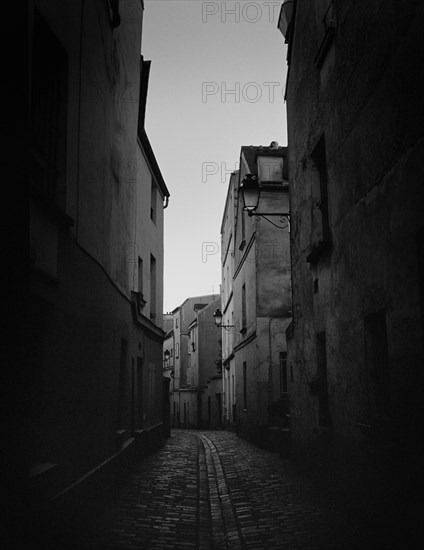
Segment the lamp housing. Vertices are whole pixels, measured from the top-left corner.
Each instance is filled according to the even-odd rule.
[[[222,313],[219,308],[217,308],[214,313],[213,315],[215,322],[216,326],[221,326],[223,317]]]
[[[242,181],[240,186],[240,190],[245,210],[249,212],[253,212],[258,206],[260,194],[260,189],[259,182],[256,176],[252,174],[247,174]]]

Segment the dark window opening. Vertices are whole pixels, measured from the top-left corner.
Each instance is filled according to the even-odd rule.
[[[325,139],[323,134],[317,144],[311,156],[313,164],[313,172],[311,173],[312,193],[312,220],[311,251],[307,258],[308,262],[314,263],[325,253],[331,248],[331,235],[329,217],[328,194],[328,178]]]
[[[244,247],[246,242],[246,238],[245,217],[245,213],[243,209],[242,207],[241,210],[241,242],[238,249],[243,250]]]
[[[320,205],[319,207],[321,211],[322,219],[322,230],[324,242],[330,242],[330,236],[329,214],[328,203],[328,175],[327,171],[326,148],[324,135],[323,134],[313,152],[312,157],[319,175]]]
[[[247,409],[247,363],[245,362],[243,362],[243,408],[246,409]]]
[[[143,294],[143,261],[139,256],[138,261],[138,291],[142,296]]]
[[[242,325],[241,332],[246,332],[247,328],[247,324],[246,303],[246,286],[247,285],[243,284],[242,289]]]
[[[66,174],[67,95],[67,87],[68,59],[64,50],[39,11],[35,8],[34,19],[34,40],[32,52],[30,101],[30,110],[29,171],[31,191],[41,197],[49,200],[64,208],[65,204]]]

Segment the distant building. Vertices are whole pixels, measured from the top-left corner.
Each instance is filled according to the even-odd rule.
[[[188,353],[189,357],[187,382],[193,394],[192,402],[190,408],[196,415],[189,418],[189,423],[199,428],[216,428],[222,426],[222,379],[221,356],[221,333],[214,321],[213,314],[220,305],[220,296],[202,309],[195,309],[196,316],[188,328],[189,337]],[[189,398],[187,392],[183,399]]]
[[[382,487],[404,497],[388,497],[404,503],[418,473],[418,447],[422,436],[424,303],[423,216],[424,192],[424,129],[423,40],[424,5],[420,2],[331,0],[283,2],[279,26],[288,44],[288,73],[286,90],[290,187],[293,323],[287,332],[291,418],[294,457],[314,463],[321,478],[325,471],[352,495],[362,490],[368,500]],[[396,493],[395,482],[402,480],[402,493]]]
[[[168,312],[163,314],[163,329],[165,332],[166,333],[173,328],[173,319],[172,314]]]
[[[221,261],[222,267],[221,282],[221,296],[222,324],[229,328],[222,329],[222,350],[223,402],[223,421],[226,429],[236,429],[236,393],[234,347],[235,328],[233,282],[235,258],[235,247],[234,240],[238,206],[239,171],[231,173],[221,228]]]
[[[149,67],[140,55],[143,2],[74,1],[52,2],[34,0],[29,3],[30,85],[30,137],[29,141],[31,286],[25,321],[31,359],[29,387],[30,481],[36,512],[52,527],[55,523],[52,512],[72,503],[77,513],[85,514],[97,491],[101,486],[103,498],[124,476],[133,460],[163,444],[162,358],[163,260],[163,217],[169,194],[143,126]]]
[[[173,321],[173,329],[167,333],[163,349],[163,354],[167,349],[170,353],[169,366],[163,365],[171,378],[170,392],[171,422],[172,427],[196,427],[198,420],[198,386],[193,386],[193,379],[199,380],[199,363],[194,370],[191,366],[191,354],[194,353],[189,327],[197,318],[199,312],[217,299],[217,295],[204,295],[188,298],[169,314]],[[205,338],[202,321],[202,331],[201,342]],[[210,324],[208,331],[214,323],[211,313]]]
[[[240,170],[231,175],[228,193],[224,211],[221,232],[222,268],[222,286],[221,307],[223,316],[222,341],[223,358],[224,414],[226,427],[235,429],[245,436],[260,440],[271,425],[283,423],[288,411],[288,404],[285,332],[291,317],[289,226],[287,221],[276,216],[266,219],[248,215],[244,208],[238,187],[248,173],[258,178],[262,189],[258,212],[288,213],[288,187],[286,157],[286,148],[277,146],[245,146],[241,148],[240,161]]]

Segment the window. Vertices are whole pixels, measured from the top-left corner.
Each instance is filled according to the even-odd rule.
[[[286,397],[288,392],[288,387],[287,364],[287,353],[285,352],[280,352],[279,356],[280,362],[280,396],[282,397]]]
[[[178,328],[179,326],[178,316],[175,320],[175,327]]]
[[[108,0],[108,3],[110,19],[112,28],[115,28],[120,25],[121,19],[119,12],[119,0]]]
[[[137,286],[137,290],[138,294],[137,299],[137,304],[138,310],[140,314],[143,314],[143,310],[145,305],[146,305],[146,300],[144,299],[143,290],[143,261],[139,256],[138,258],[138,263]]]
[[[157,189],[156,184],[153,178],[152,177],[151,188],[151,202],[150,215],[151,219],[155,224],[156,222],[157,202]]]
[[[386,324],[386,313],[384,309],[365,317],[364,321],[365,329],[365,342],[366,360],[367,368],[373,384],[375,405],[375,410],[377,414],[389,414],[390,410],[390,380],[388,350],[388,342]]]
[[[325,141],[324,135],[322,135],[310,158],[312,162],[311,184],[312,202],[312,233],[311,252],[306,260],[312,263],[316,262],[323,253],[329,249],[331,239],[329,218],[328,197],[328,182]]]
[[[155,320],[156,316],[156,260],[154,256],[150,254],[150,318]]]
[[[34,19],[34,37],[31,74],[30,121],[30,136],[29,149],[30,155],[29,170],[31,190],[44,198],[54,202],[63,208],[65,206],[67,109],[67,78],[68,64],[67,55],[39,11],[35,8]]]
[[[247,285],[243,284],[242,289],[242,327],[240,332],[245,333],[247,329],[246,305],[246,286]]]
[[[243,362],[243,408],[246,409],[247,409],[247,363],[245,362]]]
[[[328,388],[327,371],[326,346],[326,338],[325,331],[316,334],[317,371],[318,391],[318,401],[319,411],[318,413],[320,426],[327,426],[331,425],[329,409]]]
[[[140,294],[143,295],[143,261],[139,256],[138,261],[138,285],[137,289]]]
[[[243,250],[245,246],[246,241],[246,237],[245,232],[246,234],[245,221],[245,213],[242,207],[241,209],[241,242],[239,246],[239,250]]]

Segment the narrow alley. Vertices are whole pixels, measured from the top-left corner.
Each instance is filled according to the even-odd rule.
[[[227,431],[174,430],[165,447],[144,460],[122,490],[115,506],[90,535],[82,534],[84,540],[71,543],[72,547],[87,550],[136,548],[149,550],[164,549],[275,549],[377,548],[363,539],[370,535],[360,531],[339,505],[320,494],[310,481],[291,470],[290,460],[280,458],[278,454],[265,451]]]
[[[29,0],[24,19],[3,18],[13,33],[5,53],[27,80],[28,96],[9,113],[27,112],[28,130],[18,121],[7,135],[16,155],[7,186],[17,189],[17,198],[5,203],[12,216],[5,232],[11,253],[4,266],[9,280],[2,288],[12,307],[2,315],[12,336],[2,336],[4,447],[2,548],[9,550],[266,550],[411,550],[424,538],[422,503],[424,410],[424,78],[424,1],[374,0],[183,1],[178,0]],[[27,28],[28,67],[24,72],[14,56],[16,28]],[[29,236],[17,246],[14,234],[25,227]],[[6,70],[13,99],[20,87]],[[27,138],[27,152],[21,157],[22,135]]]

